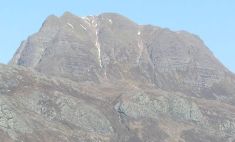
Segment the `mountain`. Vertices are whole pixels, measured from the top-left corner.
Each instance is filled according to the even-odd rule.
[[[78,17],[66,11],[61,17],[49,16],[45,21],[39,31],[23,42],[8,65],[0,65],[0,137],[3,142],[58,142],[183,142],[235,142],[235,76],[218,61],[199,37],[190,33],[183,31],[176,32],[151,25],[139,25],[125,17],[115,13],[106,13],[96,16]]]

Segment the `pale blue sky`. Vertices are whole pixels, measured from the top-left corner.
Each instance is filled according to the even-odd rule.
[[[65,11],[69,11],[79,16],[96,15],[105,12],[117,12],[126,16],[140,24],[151,24],[169,28],[173,30],[185,30],[199,35],[205,42],[208,47],[214,52],[215,56],[231,70],[235,73],[235,43],[234,45],[235,37],[235,0],[158,0],[36,0],[1,0],[0,3],[0,63],[7,63],[19,46],[21,41],[27,38],[29,35],[38,31],[42,23],[48,15],[53,14],[60,16]]]

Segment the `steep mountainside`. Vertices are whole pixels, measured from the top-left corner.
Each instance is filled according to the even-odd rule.
[[[184,31],[176,32],[149,25],[139,25],[120,15],[112,13],[106,13],[98,16],[78,17],[66,12],[62,17],[49,16],[43,24],[39,32],[31,36],[23,42],[8,65],[0,65],[0,137],[3,142],[19,141],[30,142],[141,142],[235,142],[235,76],[219,62],[211,52],[197,36]]]

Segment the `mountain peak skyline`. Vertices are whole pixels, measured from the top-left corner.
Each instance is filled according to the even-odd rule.
[[[234,25],[234,20],[235,18],[233,14],[234,4],[232,1],[215,2],[211,0],[203,2],[193,1],[188,2],[184,0],[169,3],[168,1],[160,2],[151,0],[144,2],[139,0],[135,1],[132,0],[127,2],[111,2],[106,0],[104,5],[98,2],[90,1],[89,0],[85,2],[78,1],[74,2],[69,2],[61,1],[57,3],[54,2],[42,1],[34,3],[32,2],[24,2],[22,3],[9,1],[3,2],[0,15],[3,20],[0,27],[1,33],[5,33],[0,35],[1,43],[3,44],[0,48],[0,62],[7,63],[13,55],[22,40],[28,37],[27,36],[36,32],[41,26],[41,24],[48,15],[52,14],[60,16],[66,11],[70,11],[76,15],[99,15],[99,13],[108,12],[120,13],[128,17],[139,24],[150,24],[159,26],[164,28],[167,27],[174,31],[185,30],[200,36],[206,44],[213,52],[217,58],[231,70],[234,72],[235,68],[233,55],[234,51],[233,44],[233,36],[235,32]],[[141,8],[143,12],[139,12]],[[14,39],[10,38],[14,35]]]
[[[24,40],[8,65],[0,64],[0,138],[2,142],[22,141],[27,142],[81,142],[193,142],[228,142],[235,141],[235,77],[213,54],[203,41],[197,36],[188,32],[176,32],[171,30],[150,25],[140,25],[119,14],[102,14],[98,16],[81,17],[68,13],[61,17],[49,16],[43,23],[39,31]]]

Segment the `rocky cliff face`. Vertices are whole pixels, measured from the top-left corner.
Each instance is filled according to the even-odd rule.
[[[43,24],[39,32],[31,36],[23,42],[8,65],[0,65],[0,137],[3,142],[17,141],[32,142],[53,142],[57,141],[66,142],[157,142],[235,142],[235,78],[213,55],[200,39],[195,35],[182,31],[176,32],[149,25],[139,25],[120,15],[112,13],[102,14],[98,16],[78,17],[66,12],[62,17],[49,16]]]

